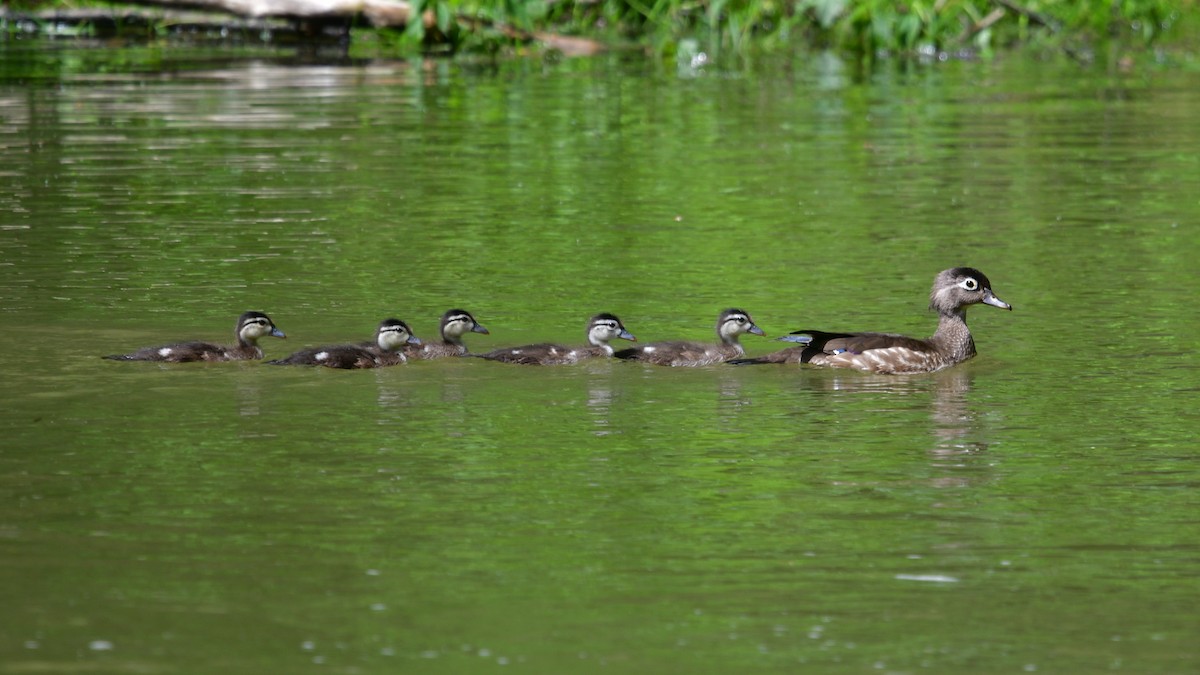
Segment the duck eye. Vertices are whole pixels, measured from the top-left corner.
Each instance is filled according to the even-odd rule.
[[[973,278],[968,277],[961,282],[960,286],[966,290],[973,291],[978,289],[979,285],[977,281]]]

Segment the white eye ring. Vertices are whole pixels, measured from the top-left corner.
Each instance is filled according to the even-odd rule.
[[[969,277],[960,282],[960,286],[966,290],[973,291],[978,289],[979,285],[977,281],[973,278]]]

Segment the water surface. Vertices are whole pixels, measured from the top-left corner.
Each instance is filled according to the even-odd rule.
[[[1014,60],[856,69],[828,55],[699,72],[613,58],[556,63],[322,62],[188,50],[145,53],[40,43],[0,43],[0,393],[0,602],[0,672],[657,672],[1188,672],[1200,669],[1197,561],[1196,284],[1200,82],[1195,74],[1144,64],[1126,73]],[[242,310],[267,310],[290,339],[263,341],[269,358],[309,345],[367,339],[380,319],[398,315],[429,340],[443,309],[467,307],[493,334],[467,337],[473,350],[545,340],[579,342],[589,314],[614,311],[640,339],[707,338],[722,307],[741,306],[773,337],[801,327],[929,334],[928,287],[938,270],[964,264],[982,268],[1015,311],[971,310],[979,358],[933,376],[886,377],[785,367],[661,369],[600,361],[562,368],[522,368],[467,359],[357,372],[273,368],[256,363],[160,365],[105,362],[98,356],[179,339],[227,339]],[[751,355],[781,346],[750,335]]]

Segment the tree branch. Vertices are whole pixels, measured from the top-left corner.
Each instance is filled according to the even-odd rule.
[[[1049,16],[1022,6],[1013,0],[992,0],[997,4],[1027,18],[1031,21],[1047,28],[1057,34],[1061,29],[1061,24],[1056,20]]]

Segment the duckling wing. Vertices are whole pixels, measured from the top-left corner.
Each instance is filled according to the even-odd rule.
[[[613,356],[620,359],[637,361],[659,365],[674,366],[691,366],[706,365],[723,361],[727,359],[720,346],[696,342],[677,341],[652,343],[616,351]]]
[[[178,363],[182,362],[222,360],[226,358],[227,347],[211,343],[195,341],[144,348],[128,354],[110,355],[103,357],[110,360],[167,362]]]
[[[476,355],[481,358],[499,362],[527,365],[555,365],[571,363],[575,360],[576,354],[575,350],[566,346],[548,343],[541,343],[508,348],[497,349],[487,353]]]
[[[373,368],[379,365],[378,358],[370,351],[355,345],[333,345],[302,350],[282,359],[266,362],[272,365],[297,365],[320,366],[338,369]]]
[[[757,357],[747,358],[741,358],[730,360],[728,363],[735,365],[778,364],[795,364],[805,362],[804,354],[807,349],[807,346],[798,346],[783,349],[775,352]]]

